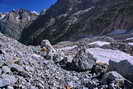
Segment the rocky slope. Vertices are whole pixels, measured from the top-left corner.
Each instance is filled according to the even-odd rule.
[[[132,10],[133,6],[133,2],[128,0],[58,0],[57,3],[47,10],[42,12],[39,16],[39,18],[37,14],[20,9],[17,11],[12,11],[8,13],[4,14],[0,14],[0,31],[3,33],[0,33],[0,89],[133,89],[133,56],[132,17],[133,15]],[[22,43],[35,45],[39,46],[27,46]],[[56,43],[58,44],[51,45],[51,43]],[[11,38],[7,37],[8,36],[13,37]],[[113,38],[118,38],[118,40]],[[18,40],[23,43],[18,42]],[[13,38],[17,39],[15,40]]]
[[[132,72],[133,65],[133,61],[131,60],[133,57],[129,53],[118,50],[120,49],[110,45],[117,41],[113,40],[112,38],[104,37],[106,39],[101,38],[89,39],[83,39],[79,41],[75,42],[62,42],[52,46],[48,40],[43,40],[41,44],[41,46],[26,46],[22,44],[17,41],[7,37],[0,33],[0,88],[11,89],[133,89],[133,83],[131,82],[133,79],[133,70]],[[121,70],[121,66],[122,64],[123,68]],[[115,49],[111,49],[112,46]],[[124,43],[127,44],[129,43]]]
[[[133,15],[132,11],[131,11],[133,7],[133,2],[130,0],[72,0],[58,0],[52,7],[48,9],[44,15],[39,16],[39,18],[31,24],[28,28],[24,29],[21,37],[20,41],[24,43],[37,45],[38,44],[44,39],[48,39],[53,43],[55,43],[64,40],[62,41],[71,40],[75,40],[86,37],[91,37],[99,35],[109,35],[120,39],[122,34],[123,35],[126,37],[129,36],[126,34],[132,33],[132,29],[133,23],[132,24]]]
[[[0,16],[0,32],[1,32],[7,35],[8,36],[18,40],[20,38],[21,34],[21,33],[25,27],[26,27],[33,21],[38,17],[38,14],[34,12],[31,12],[27,10],[23,9],[19,9],[17,10],[13,10],[9,12],[5,13],[1,13]]]

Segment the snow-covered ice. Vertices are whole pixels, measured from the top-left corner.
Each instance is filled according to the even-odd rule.
[[[96,41],[89,44],[90,45],[97,45],[101,47],[102,46],[111,44],[109,43],[111,42],[100,41]]]
[[[127,44],[129,44],[129,45],[133,46],[133,42],[131,42]]]
[[[5,14],[1,14],[0,19],[0,20],[5,18],[6,15]]]
[[[61,48],[59,49],[62,50],[71,50],[77,47],[76,45],[72,46],[69,46]]]
[[[110,59],[111,60],[115,62],[118,62],[126,60],[132,64],[133,64],[133,56],[131,56],[128,54],[118,50],[105,49],[99,48],[89,48],[91,49],[87,49],[87,52],[91,53],[97,60],[98,61],[103,62],[109,64]]]
[[[123,34],[127,31],[122,29],[118,29],[113,31],[109,34],[112,35]]]
[[[133,40],[133,37],[129,38],[125,39],[127,40]]]

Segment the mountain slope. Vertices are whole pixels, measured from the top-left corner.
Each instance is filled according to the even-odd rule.
[[[34,20],[36,19],[38,15],[36,13],[28,11],[28,10],[23,9],[19,9],[17,10],[13,10],[7,13],[0,14],[0,32],[4,33],[5,34],[10,37],[14,38],[18,40],[20,38],[22,30]]]
[[[133,2],[128,0],[81,0],[72,0],[74,1],[68,0],[58,0],[57,3],[50,8],[46,11],[45,15],[42,15],[27,28],[24,29],[22,33],[22,35],[20,41],[27,44],[31,44],[38,45],[44,39],[48,39],[52,42],[55,43],[64,40],[76,40],[85,37],[90,37],[100,35],[110,35],[126,33],[130,32],[131,29],[132,31],[133,21],[132,23],[133,15],[132,11],[133,6]]]

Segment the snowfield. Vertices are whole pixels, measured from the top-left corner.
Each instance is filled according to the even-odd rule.
[[[66,50],[71,50],[75,48],[77,48],[77,46],[75,45],[73,46],[69,46],[61,48],[59,49],[61,50],[68,51]]]
[[[97,45],[101,47],[105,45],[109,45],[110,43],[111,42],[100,41],[96,41],[89,44],[90,45]]]
[[[109,64],[109,62],[110,60],[116,62],[120,62],[126,60],[130,63],[133,64],[133,56],[131,56],[128,54],[118,50],[105,49],[99,48],[89,48],[91,49],[87,49],[87,52],[91,53],[97,60],[98,61],[103,62]]]

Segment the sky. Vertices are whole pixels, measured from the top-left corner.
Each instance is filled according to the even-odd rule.
[[[22,8],[33,11],[35,10],[35,11],[39,12],[44,9],[47,8],[48,8],[57,1],[55,0],[0,0],[0,12],[5,12],[15,9]]]

